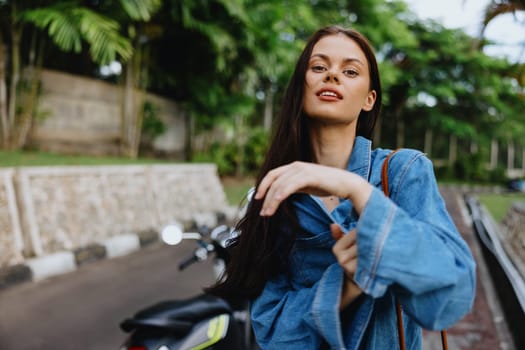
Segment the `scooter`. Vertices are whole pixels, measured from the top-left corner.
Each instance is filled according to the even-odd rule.
[[[130,334],[119,350],[196,350],[205,349],[252,350],[259,349],[255,341],[250,323],[249,304],[248,300],[227,300],[206,294],[202,294],[188,299],[163,301],[138,311],[134,316],[121,322],[120,328]],[[179,270],[183,270],[194,263],[205,261],[212,256],[215,277],[219,278],[224,271],[224,266],[228,263],[229,255],[226,248],[228,240],[236,236],[236,231],[225,225],[216,226],[211,232],[205,227],[200,228],[197,232],[183,232],[179,225],[168,225],[161,233],[163,241],[170,245],[177,245],[183,240],[195,240],[198,246],[190,257],[182,261],[179,265]]]

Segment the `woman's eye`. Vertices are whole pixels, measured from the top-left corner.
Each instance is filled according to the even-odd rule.
[[[348,70],[344,70],[343,72],[346,76],[353,77],[358,75],[358,72],[356,70],[350,69],[346,69]]]
[[[317,66],[312,66],[312,71],[317,72],[322,72],[326,71],[326,68],[324,66],[316,65]]]

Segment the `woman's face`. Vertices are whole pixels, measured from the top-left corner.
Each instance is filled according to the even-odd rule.
[[[310,118],[327,123],[340,123],[357,125],[357,119],[361,110],[370,111],[374,104],[376,97],[376,92],[370,88],[369,66],[365,55],[356,42],[343,34],[336,34],[323,37],[317,42],[313,48],[306,72],[303,106],[304,111]]]

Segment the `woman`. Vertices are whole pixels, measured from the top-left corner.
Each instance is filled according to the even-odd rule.
[[[238,227],[241,233],[232,248],[232,260],[227,269],[225,278],[208,291],[223,296],[244,296],[253,300],[251,312],[254,331],[258,342],[263,349],[387,349],[397,344],[395,299],[402,303],[407,349],[421,349],[421,328],[442,329],[451,326],[471,309],[475,291],[475,264],[469,250],[450,218],[438,190],[431,163],[422,152],[406,149],[398,151],[389,162],[390,198],[381,191],[381,166],[390,151],[382,149],[371,150],[371,136],[381,105],[381,88],[377,64],[372,48],[364,37],[356,31],[332,26],[320,30],[311,37],[299,59],[285,95],[275,134],[256,182],[255,195]]]

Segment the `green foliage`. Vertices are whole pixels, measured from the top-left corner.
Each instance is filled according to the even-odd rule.
[[[258,171],[262,164],[268,148],[268,144],[269,136],[268,132],[261,127],[257,127],[250,130],[249,137],[245,146],[245,158],[246,160],[245,165],[246,169],[249,173],[253,173]]]
[[[151,20],[152,16],[161,6],[162,0],[120,0],[120,5],[131,19],[141,21],[147,21]]]
[[[459,180],[475,182],[487,182],[489,179],[489,172],[486,168],[485,161],[479,152],[478,153],[472,154],[461,155],[456,161],[453,166],[454,172],[453,177]]]
[[[143,112],[142,131],[144,135],[151,139],[161,135],[166,131],[166,126],[164,122],[158,117],[158,113],[159,109],[155,104],[150,101],[145,101],[143,105]]]
[[[253,174],[257,172],[262,164],[268,145],[268,132],[261,128],[253,128],[248,131],[246,143],[242,145],[235,139],[228,142],[214,142],[209,148],[194,155],[193,161],[198,162],[211,162],[217,165],[220,176],[228,176],[237,175],[236,172],[240,165],[244,174],[241,175]]]
[[[208,150],[194,154],[192,161],[197,162],[208,162],[215,163],[217,167],[220,176],[229,175],[233,175],[235,172],[237,162],[236,157],[238,154],[238,147],[235,143],[231,142],[227,143],[221,142],[223,143],[214,142]]]
[[[499,184],[504,185],[509,180],[506,175],[506,171],[505,167],[499,166],[493,169],[487,169],[486,161],[479,152],[478,153],[462,155],[455,162],[452,167],[448,167],[441,172],[441,175],[446,179],[454,179],[472,183]]]
[[[66,51],[80,52],[82,48],[82,39],[88,43],[92,59],[96,62],[102,64],[108,64],[120,57],[124,62],[132,56],[132,48],[128,40],[119,33],[120,26],[116,21],[95,12],[90,9],[74,5],[70,3],[61,2],[55,5],[43,8],[38,8],[24,11],[21,15],[21,19],[26,22],[34,24],[36,27],[47,30],[49,36],[60,49]]]
[[[50,5],[34,8],[19,6],[20,20],[44,30],[52,41],[64,51],[86,52],[85,43],[89,44],[90,59],[98,64],[116,59],[124,61],[131,56],[131,40],[139,41],[149,55],[142,68],[147,78],[149,91],[177,99],[194,118],[196,133],[221,125],[232,131],[235,140],[244,137],[244,130],[237,125],[239,118],[254,126],[262,125],[265,107],[276,111],[298,55],[310,34],[319,27],[330,24],[339,24],[356,28],[365,34],[375,48],[380,66],[383,89],[382,134],[381,146],[393,148],[400,132],[405,125],[405,146],[421,147],[426,129],[430,128],[438,134],[456,136],[459,141],[470,140],[487,145],[491,139],[510,140],[523,144],[525,128],[522,112],[525,108],[524,74],[525,66],[485,55],[477,46],[479,40],[458,29],[451,30],[432,20],[420,20],[402,0],[322,1],[236,0],[114,0],[93,2],[89,8],[79,1],[44,1],[38,3]],[[263,132],[255,128],[248,133],[246,142],[225,141],[197,156],[218,161],[223,173],[231,173],[240,168],[252,171],[261,161],[266,140]],[[490,173],[479,167],[482,161],[475,156],[466,156],[444,171],[451,176],[482,181],[502,178],[499,169]],[[162,123],[145,110],[143,129],[146,134],[162,133]],[[448,141],[434,139],[435,144],[446,146]],[[3,1],[3,10],[12,2]],[[81,64],[83,60],[69,60]]]
[[[523,130],[517,125],[524,125],[520,112],[525,107],[523,99],[523,88],[519,87],[518,81],[509,73],[512,69],[512,64],[505,60],[488,56],[474,49],[475,40],[459,30],[446,29],[436,22],[412,20],[406,23],[417,40],[417,45],[384,45],[381,54],[385,56],[381,66],[386,66],[385,103],[383,111],[383,134],[395,134],[400,122],[416,127],[419,132],[411,133],[421,135],[424,129],[430,127],[445,134],[452,134],[461,139],[470,139],[485,143],[493,137],[511,139]],[[408,146],[412,145],[414,138],[407,139]]]

